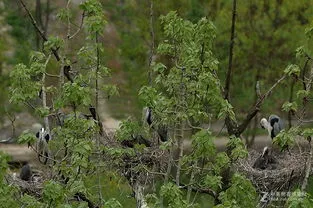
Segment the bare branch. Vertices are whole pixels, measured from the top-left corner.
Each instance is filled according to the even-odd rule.
[[[226,77],[224,93],[224,98],[227,100],[229,100],[230,89],[230,85],[232,72],[233,51],[234,46],[235,32],[236,13],[236,7],[237,1],[235,0],[233,0],[232,21],[231,32],[230,42],[229,55],[229,60],[228,69]]]
[[[23,7],[27,13],[29,17],[30,18],[32,23],[35,28],[36,32],[37,31],[44,41],[48,41],[47,37],[45,36],[44,31],[43,33],[37,24],[36,20],[34,18],[28,9],[23,1],[24,0],[19,0]],[[60,57],[56,49],[51,49],[51,50],[53,53],[57,61],[60,61]]]
[[[305,190],[308,183],[308,179],[310,175],[311,169],[312,153],[313,155],[312,150],[313,152],[312,147],[311,141],[309,144],[310,146],[310,150],[308,158],[306,162],[305,176],[301,187],[301,191],[304,191]]]
[[[151,67],[153,59],[154,54],[155,42],[155,37],[153,23],[154,23],[153,20],[153,0],[150,0],[150,35],[151,39],[150,48],[149,63],[149,67],[148,78],[149,85],[151,85],[152,81],[152,72]]]
[[[247,115],[244,121],[239,125],[237,133],[238,135],[235,136],[239,136],[247,127],[252,118],[256,115],[264,101],[271,93],[276,87],[277,85],[283,81],[286,77],[286,75],[284,75],[275,83],[274,83],[270,89],[260,97],[254,106]]]
[[[70,39],[71,39],[75,37],[81,30],[83,26],[84,22],[85,14],[85,10],[82,14],[81,19],[81,23],[79,27],[75,33],[69,37],[67,38]]]

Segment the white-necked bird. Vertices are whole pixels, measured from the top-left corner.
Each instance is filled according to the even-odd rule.
[[[262,128],[267,129],[268,131],[268,133],[271,138],[272,139],[277,136],[279,132],[283,129],[284,129],[284,125],[282,119],[276,115],[270,115],[270,116],[267,122],[266,118],[262,118],[260,122]]]

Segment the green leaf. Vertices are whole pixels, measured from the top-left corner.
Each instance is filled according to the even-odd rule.
[[[294,64],[289,64],[291,65],[288,65],[284,71],[285,74],[289,76],[293,75],[298,76],[300,75],[300,70],[299,66]]]
[[[18,141],[18,143],[21,144],[25,144],[29,143],[30,144],[34,144],[37,140],[37,139],[34,134],[26,132],[24,132],[19,136]]]
[[[296,112],[298,108],[298,106],[296,102],[285,102],[282,107],[283,111],[287,112],[292,111],[292,112]]]
[[[302,99],[306,97],[308,97],[310,92],[306,90],[298,90],[296,96],[297,94],[297,98]]]
[[[227,148],[230,149],[231,149],[231,157],[234,161],[235,160],[242,158],[246,158],[248,155],[248,153],[243,142],[240,138],[233,137],[232,136],[227,144]]]
[[[222,187],[222,178],[221,176],[211,175],[207,175],[204,180],[204,184],[209,188],[215,191],[217,191],[221,189]]]

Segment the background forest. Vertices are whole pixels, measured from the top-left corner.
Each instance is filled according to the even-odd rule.
[[[313,133],[310,122],[313,114],[310,94],[312,77],[310,73],[312,68],[313,0],[249,0],[245,1],[213,0],[170,0],[166,1],[114,0],[71,0],[67,1],[49,0],[24,1],[18,0],[0,0],[0,140],[6,141],[9,137],[15,142],[34,143],[34,138],[23,133],[37,123],[42,124],[58,138],[65,138],[48,145],[51,150],[64,149],[64,157],[57,157],[51,166],[36,164],[44,171],[52,170],[63,179],[53,178],[48,181],[41,196],[37,198],[26,194],[18,200],[10,200],[0,197],[0,202],[4,202],[4,207],[119,207],[256,207],[261,196],[249,180],[237,173],[229,175],[230,164],[235,164],[237,160],[248,155],[246,145],[261,153],[266,144],[271,143],[266,131],[259,127],[260,119],[275,113],[285,120],[286,130],[276,141],[283,150],[295,144],[294,139],[298,134],[308,139]],[[145,137],[156,137],[147,126],[142,126],[142,109],[147,106],[152,107],[158,127],[168,127],[173,142],[154,140],[149,145],[132,136],[141,134]],[[292,190],[307,191],[307,195],[300,199],[294,194],[285,206],[292,207],[304,207],[313,206],[310,172],[302,178],[309,181],[295,185]],[[120,148],[116,142],[106,140],[102,147],[103,130],[102,123],[106,133],[117,129],[115,137],[123,146],[130,137],[140,145],[133,148]],[[46,119],[52,114],[57,115],[60,109],[66,114],[74,114],[74,120],[70,119],[58,128],[54,119]],[[95,122],[78,118],[77,113],[89,114],[89,108]],[[3,181],[7,158],[2,155],[0,177]],[[12,196],[18,196],[16,189],[9,186],[2,192]],[[227,95],[224,85],[230,76],[230,90]],[[64,71],[70,66],[69,76],[76,78],[71,80]],[[139,161],[144,164],[133,166],[126,166]],[[72,202],[75,197],[84,203]],[[20,95],[14,89],[24,89]],[[43,97],[37,100],[39,90]],[[97,111],[94,115],[91,110],[94,106]],[[304,169],[310,169],[304,160]],[[247,119],[252,108],[253,116]],[[81,138],[78,143],[71,138]],[[236,14],[234,33],[234,10]],[[37,32],[34,21],[41,32]],[[203,49],[197,52],[199,44]],[[162,157],[156,157],[162,150]],[[64,177],[71,181],[64,183]],[[102,162],[110,157],[110,162]],[[231,67],[232,73],[227,77]]]

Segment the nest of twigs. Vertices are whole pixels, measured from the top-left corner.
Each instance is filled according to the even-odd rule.
[[[305,152],[300,153],[298,152],[289,152],[287,151],[282,153],[278,151],[272,152],[272,155],[275,159],[275,163],[269,165],[265,170],[254,168],[253,166],[256,160],[260,157],[261,153],[251,149],[247,158],[238,161],[235,165],[236,171],[243,173],[254,185],[259,192],[280,191],[288,191],[292,187],[302,182],[305,174],[306,163],[309,153]]]
[[[11,184],[17,187],[21,190],[21,192],[38,198],[42,196],[43,185],[44,181],[48,180],[47,176],[45,175],[41,172],[36,172],[29,181],[26,181],[21,179],[15,174],[9,174],[6,176],[6,180],[8,184]]]
[[[130,181],[135,181],[143,184],[151,182],[155,176],[159,173],[166,172],[167,165],[169,156],[169,152],[160,148],[160,143],[157,137],[149,138],[150,144],[149,146],[145,146],[143,149],[137,150],[135,149],[135,155],[131,155],[125,154],[123,156],[119,155],[117,157],[105,153],[103,156],[104,161],[111,161],[118,160],[119,162],[115,168],[117,168],[123,176],[124,176]],[[114,131],[105,131],[104,140],[102,140],[102,144],[107,147],[111,148],[134,149],[133,147],[129,147],[127,143],[122,142],[117,139]],[[136,141],[134,144],[135,145],[139,144]]]

